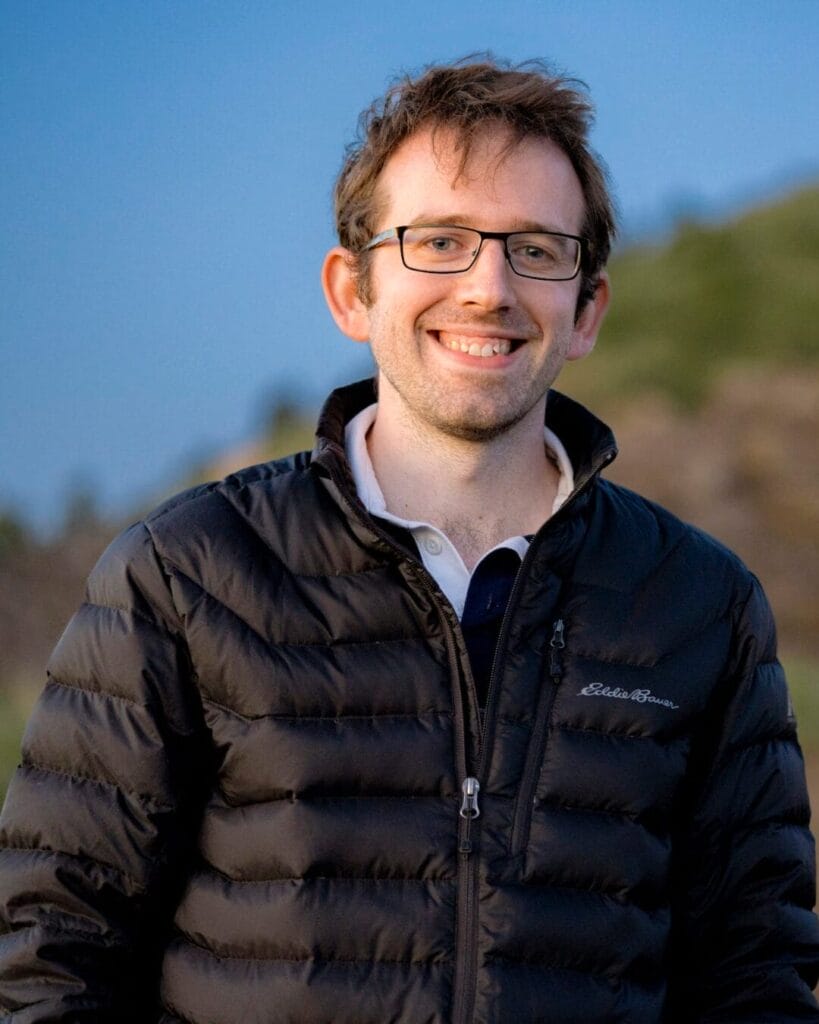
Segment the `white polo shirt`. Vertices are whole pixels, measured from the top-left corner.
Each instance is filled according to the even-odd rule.
[[[468,570],[456,549],[444,532],[429,523],[405,520],[389,512],[371,462],[365,438],[375,420],[377,407],[375,403],[360,411],[347,425],[345,435],[345,447],[359,499],[371,515],[406,529],[412,533],[424,566],[451,603],[460,619],[462,615],[472,573]],[[559,474],[558,486],[552,509],[552,515],[560,508],[574,489],[573,469],[563,444],[552,431],[544,426],[544,437],[547,455],[554,464]],[[509,537],[485,553],[476,565],[473,573],[488,554],[501,548],[509,548],[523,558],[530,543],[524,536]]]

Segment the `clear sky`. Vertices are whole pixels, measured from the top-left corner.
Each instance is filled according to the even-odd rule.
[[[492,0],[242,2],[234,0],[0,0],[0,508],[16,509],[45,530],[58,522],[66,495],[82,480],[94,486],[105,510],[120,512],[173,482],[191,455],[232,444],[252,434],[265,395],[292,387],[316,403],[332,386],[367,371],[363,351],[338,334],[323,304],[317,277],[324,251],[333,243],[329,190],[359,113],[401,71],[487,49],[514,61],[538,56],[587,83],[599,112],[593,142],[609,165],[627,237],[658,229],[675,209],[719,215],[819,175],[819,3],[814,0]]]

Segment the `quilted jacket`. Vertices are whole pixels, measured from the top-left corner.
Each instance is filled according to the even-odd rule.
[[[322,413],[315,451],[250,469],[175,497],[114,541],[90,576],[86,601],[69,624],[50,661],[48,682],[25,735],[22,762],[8,794],[0,834],[0,1006],[13,1023],[176,1024],[566,1024],[814,1021],[819,935],[813,914],[813,854],[802,762],[768,608],[755,578],[722,546],[634,494],[598,477],[616,451],[609,431],[573,401],[551,393],[546,422],[564,440],[577,474],[573,498],[536,534],[518,576],[499,639],[485,715],[480,715],[457,615],[412,552],[370,518],[357,500],[343,452],[343,424],[374,397],[367,382],[334,393]]]

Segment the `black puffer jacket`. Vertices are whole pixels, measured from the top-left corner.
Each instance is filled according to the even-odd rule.
[[[2,818],[0,1003],[16,1024],[55,1021],[101,1024],[338,1024],[760,1022],[819,1020],[812,996],[819,948],[813,902],[813,852],[802,766],[767,605],[753,577],[721,546],[633,494],[598,480],[596,473],[615,453],[610,433],[576,404],[552,394],[548,418],[576,465],[577,492],[534,539],[516,585],[501,637],[482,728],[457,617],[417,560],[378,528],[357,503],[342,450],[344,421],[374,396],[366,383],[335,394],[324,411],[316,453],[250,469],[172,500],[113,543],[91,576],[87,599],[58,644]],[[479,818],[459,816],[466,779],[477,779]]]

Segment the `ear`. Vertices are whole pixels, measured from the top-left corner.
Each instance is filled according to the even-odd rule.
[[[567,356],[567,360],[577,360],[589,354],[592,350],[609,304],[611,295],[610,281],[607,273],[601,272],[594,295],[584,306],[574,326],[573,336]]]
[[[353,270],[353,258],[350,251],[340,246],[336,246],[328,252],[323,263],[321,279],[326,302],[337,325],[342,332],[355,341],[366,342],[369,338],[369,317],[367,308],[359,297],[356,279]]]

